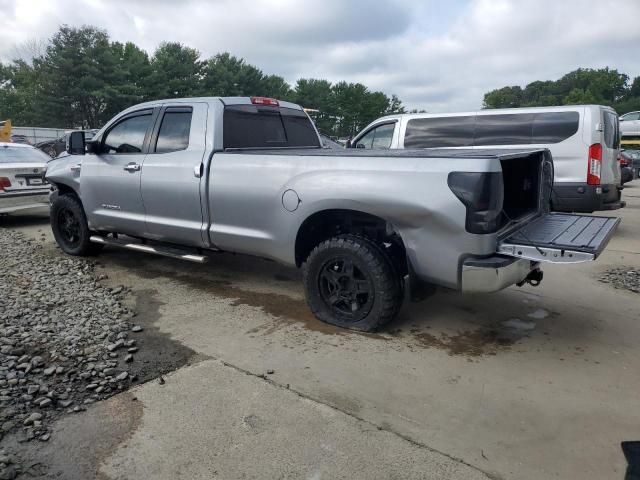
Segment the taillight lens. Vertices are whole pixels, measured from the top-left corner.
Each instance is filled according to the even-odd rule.
[[[448,176],[448,186],[456,196],[467,208],[465,228],[469,233],[480,234],[494,233],[499,229],[503,202],[503,187],[502,172],[451,172]]]
[[[602,157],[602,146],[599,142],[590,146],[589,149],[588,163],[587,184],[589,185],[600,185],[601,181]]]
[[[0,191],[2,191],[6,188],[11,187],[11,183],[9,179],[6,177],[0,177]]]

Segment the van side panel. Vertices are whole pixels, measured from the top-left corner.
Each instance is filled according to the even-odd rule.
[[[397,148],[406,148],[405,143],[409,122],[415,119],[432,119],[476,116],[476,124],[472,148],[491,149],[547,148],[551,151],[554,163],[554,191],[552,197],[553,210],[561,211],[590,212],[606,209],[615,209],[621,206],[619,189],[620,181],[620,174],[617,161],[618,149],[606,146],[604,129],[604,111],[615,113],[611,108],[595,105],[579,106],[540,107],[484,110],[473,112],[462,112],[451,114],[410,114],[402,116],[400,122],[400,134]],[[541,114],[575,112],[578,116],[578,127],[575,133],[555,143],[536,143],[495,145],[490,142],[479,140],[482,136],[481,119],[486,116],[517,115],[529,115],[534,117],[532,135],[535,135],[535,126]],[[603,147],[601,185],[587,185],[589,146],[599,142]],[[507,143],[511,132],[505,132]],[[466,147],[446,147],[454,150]]]

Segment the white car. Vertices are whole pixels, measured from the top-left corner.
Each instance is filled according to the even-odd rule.
[[[25,144],[21,144],[0,142],[0,215],[22,210],[45,207],[49,206],[48,197],[50,186],[43,177],[50,157],[40,150]]]
[[[640,111],[634,111],[625,114],[619,117],[620,127],[620,132],[623,137],[628,136],[640,136]]]

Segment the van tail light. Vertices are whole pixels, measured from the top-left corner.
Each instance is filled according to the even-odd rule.
[[[255,105],[272,106],[279,106],[279,104],[278,100],[271,98],[265,97],[261,97],[253,96],[255,97],[251,97],[251,103]]]
[[[599,142],[595,144],[592,144],[589,148],[588,162],[587,185],[600,185],[601,181],[602,157],[602,146]]]
[[[0,177],[0,191],[4,191],[5,188],[11,187],[11,183],[10,180],[6,177]]]

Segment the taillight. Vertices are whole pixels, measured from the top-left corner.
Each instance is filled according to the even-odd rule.
[[[599,142],[595,144],[592,144],[589,148],[588,162],[587,185],[600,185],[601,180],[602,158],[602,146]]]
[[[6,177],[0,177],[0,191],[2,191],[6,188],[11,187],[11,183],[9,179]]]
[[[448,176],[448,186],[456,196],[466,207],[466,219],[465,228],[467,232],[477,234],[486,234],[496,232],[500,225],[501,214],[503,206],[503,181],[501,172],[482,173],[478,172],[451,172]]]
[[[279,104],[278,100],[272,98],[264,97],[251,97],[251,100],[252,104],[258,105],[269,106],[279,106]]]

